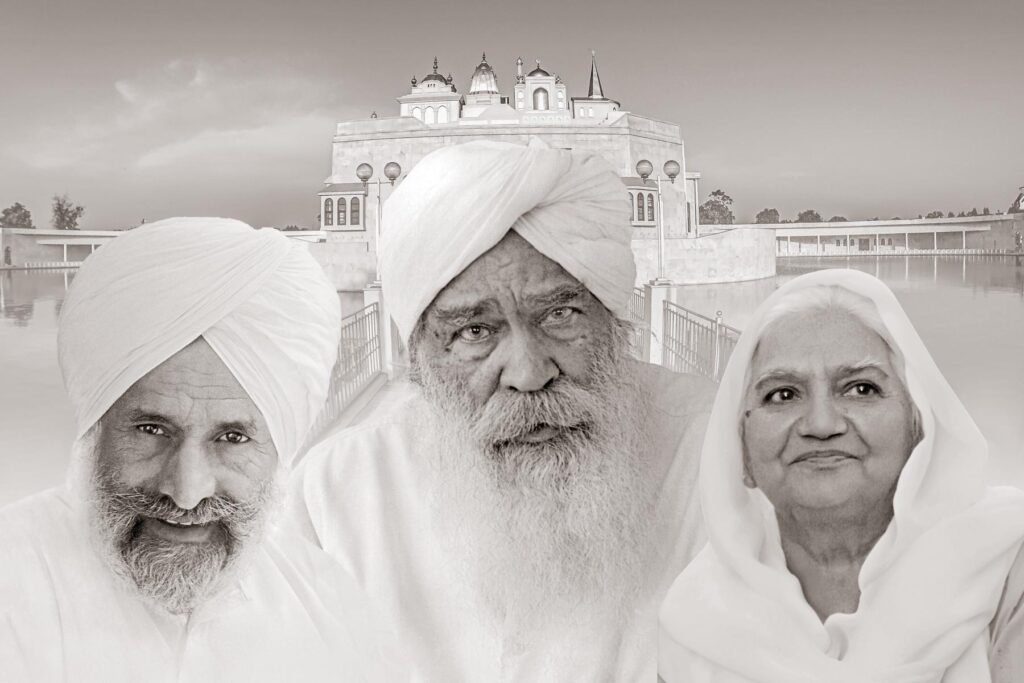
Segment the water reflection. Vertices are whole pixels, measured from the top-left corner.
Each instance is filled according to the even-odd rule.
[[[881,279],[894,289],[904,287],[926,288],[930,285],[939,284],[965,286],[984,291],[1010,291],[1024,298],[1024,264],[1021,256],[963,255],[942,256],[811,258],[780,258],[777,262],[777,274],[781,276],[795,276],[805,272],[829,268],[851,268],[872,274]]]
[[[25,271],[17,271],[6,270],[0,272],[0,319],[9,320],[17,327],[27,327],[34,317],[37,304],[44,301],[53,301],[57,316],[68,286],[74,275],[74,271],[64,270],[45,271],[41,270]]]

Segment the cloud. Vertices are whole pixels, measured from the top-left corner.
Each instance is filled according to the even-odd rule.
[[[287,158],[292,144],[295,154],[310,152],[302,141],[317,136],[324,151],[328,149],[333,122],[357,116],[353,108],[344,104],[339,83],[276,67],[265,68],[233,60],[217,63],[176,60],[113,82],[113,94],[68,122],[40,124],[4,150],[33,169],[62,170],[84,175],[128,169],[148,169],[181,164],[183,173],[213,163],[223,172],[233,157],[252,162],[255,150],[267,150],[276,159]]]

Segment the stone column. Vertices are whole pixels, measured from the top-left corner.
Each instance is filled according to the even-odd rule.
[[[650,325],[648,346],[649,350],[648,361],[654,364],[663,364],[664,314],[664,302],[670,299],[671,290],[674,285],[670,282],[658,282],[652,281],[644,285],[645,299],[645,318]]]
[[[378,321],[378,331],[382,364],[382,369],[389,381],[395,378],[394,350],[391,320],[386,308],[379,282],[375,282],[364,288],[364,307],[377,303]]]

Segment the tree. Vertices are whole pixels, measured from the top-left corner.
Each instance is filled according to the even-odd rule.
[[[755,219],[755,224],[775,224],[779,223],[780,217],[778,210],[773,208],[766,208],[757,213]]]
[[[949,212],[948,212],[946,217],[949,218],[953,218],[955,217],[953,212],[951,211]]]
[[[709,197],[699,208],[700,222],[703,224],[708,224],[729,225],[734,223],[734,216],[730,208],[733,201],[724,191],[718,189],[711,193]]]
[[[944,214],[942,211],[933,211],[923,216],[927,219],[943,218]]]
[[[982,212],[982,215],[989,216],[987,215],[991,215],[990,210],[988,207],[985,207]]]
[[[848,222],[848,219],[845,217],[837,215],[833,215],[828,221],[829,222]]]
[[[85,210],[83,206],[79,205],[73,204],[67,194],[60,196],[54,195],[52,207],[52,224],[55,229],[62,230],[78,230],[77,225]]]
[[[822,217],[816,210],[805,210],[800,212],[795,222],[797,223],[801,223],[822,222]]]
[[[32,221],[30,211],[20,203],[16,202],[11,206],[3,210],[0,214],[0,227],[27,229],[34,229],[35,227]]]
[[[973,208],[965,215],[969,217],[978,216],[979,214],[976,208]]]

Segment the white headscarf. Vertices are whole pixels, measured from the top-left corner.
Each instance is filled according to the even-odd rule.
[[[385,301],[403,339],[408,339],[419,317],[441,290],[476,259],[493,247],[512,229],[583,284],[613,313],[623,318],[636,276],[631,246],[630,207],[624,186],[609,165],[600,157],[551,148],[536,139],[528,146],[486,141],[468,143],[439,149],[423,158],[383,206],[380,269]]]
[[[790,683],[975,683],[990,680],[987,659],[988,631],[1010,567],[1024,537],[1024,493],[1009,487],[985,488],[986,441],[938,369],[892,292],[877,279],[855,270],[824,270],[801,276],[782,286],[761,306],[732,354],[714,405],[702,454],[700,488],[709,544],[676,580],[660,610],[659,672],[666,681]],[[905,361],[905,374],[911,398],[921,413],[924,437],[914,449],[899,477],[893,502],[894,518],[865,560],[859,576],[861,595],[855,614],[833,614],[823,624],[805,599],[798,581],[787,569],[773,508],[761,492],[744,487],[740,425],[747,374],[768,313],[796,291],[821,286],[839,286],[871,300]]]
[[[99,249],[83,263],[62,306],[58,332],[59,359],[66,388],[77,419],[77,438],[81,438],[135,382],[202,335],[246,391],[266,420],[281,463],[289,464],[325,402],[331,368],[336,360],[340,331],[340,304],[337,294],[305,247],[272,229],[255,230],[240,221],[215,218],[173,218],[130,230]]]

